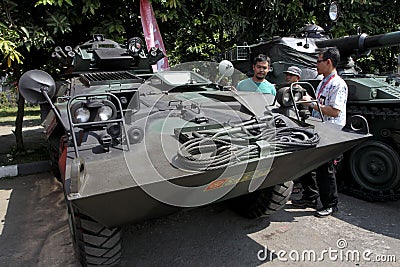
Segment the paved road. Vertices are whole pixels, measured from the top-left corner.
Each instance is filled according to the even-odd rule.
[[[177,213],[166,217],[128,226],[123,228],[123,251],[122,266],[261,266],[355,266],[397,266],[400,259],[400,202],[370,203],[355,199],[344,195],[340,195],[340,212],[334,217],[319,219],[312,216],[313,209],[300,210],[289,205],[268,219],[247,220],[236,215],[223,203]],[[76,266],[66,220],[65,206],[60,186],[49,173],[8,179],[0,179],[0,266]],[[324,257],[323,261],[302,260],[302,255],[311,255],[315,253],[317,259]],[[369,262],[365,260],[378,258],[391,262]],[[359,254],[360,260],[355,262]]]
[[[48,173],[13,178],[0,178],[0,266],[77,266],[74,258],[72,245],[67,224],[67,218],[63,196],[60,183],[57,182],[53,176]]]

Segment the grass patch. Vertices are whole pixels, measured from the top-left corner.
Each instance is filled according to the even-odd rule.
[[[1,108],[0,111],[0,122],[15,122],[17,112],[17,108]],[[24,120],[33,120],[40,119],[40,106],[26,106],[24,110]]]

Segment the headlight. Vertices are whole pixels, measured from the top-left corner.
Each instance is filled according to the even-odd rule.
[[[135,56],[139,55],[142,50],[143,46],[143,43],[142,41],[139,37],[135,37],[128,40],[128,51],[132,54],[130,55]]]
[[[81,107],[80,107],[76,109],[74,113],[74,117],[75,121],[79,123],[83,123],[88,121],[90,117],[90,112],[87,108]]]
[[[288,107],[293,106],[293,102],[290,90],[292,89],[289,87],[281,87],[277,92],[276,99],[280,105],[284,107]],[[294,87],[292,91],[293,93],[294,102],[296,102],[300,101],[303,97],[306,91],[306,90],[302,88]]]
[[[290,88],[288,87],[282,87],[284,88],[280,88],[277,93],[276,98],[278,102],[281,106],[286,107],[291,106],[292,104],[290,93]]]
[[[115,106],[111,101],[104,99],[88,99],[85,101],[76,101],[71,107],[71,111],[72,119],[74,123],[82,123],[99,122],[112,120],[117,118],[117,110]]]
[[[376,99],[378,91],[376,88],[372,88],[371,91],[371,99]]]
[[[300,101],[303,97],[303,96],[302,92],[295,92],[294,95],[295,102]]]
[[[101,121],[105,121],[110,119],[112,117],[113,113],[113,109],[109,106],[103,106],[99,108],[98,112],[98,116]]]
[[[288,90],[284,93],[283,98],[283,102],[285,105],[289,105],[291,104],[291,100],[290,91]]]

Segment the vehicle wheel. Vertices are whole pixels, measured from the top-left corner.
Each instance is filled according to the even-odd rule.
[[[361,144],[352,151],[350,155],[350,171],[355,181],[363,188],[373,191],[386,191],[399,189],[400,184],[400,161],[398,153],[388,144],[378,141],[370,140]]]
[[[69,225],[77,258],[83,266],[90,266],[94,265],[103,266],[111,266],[119,264],[121,256],[121,228],[108,228],[100,224],[88,216],[80,213],[69,204],[68,205]]]
[[[293,181],[289,181],[282,184],[280,184],[260,190],[233,199],[231,204],[233,209],[243,216],[249,218],[256,218],[264,216],[268,216],[279,210],[286,204],[290,197],[293,187]]]
[[[58,163],[59,155],[58,151],[54,149],[51,145],[48,145],[50,160],[51,166],[51,170],[56,179],[60,182],[62,182],[62,178],[60,170],[58,166]]]

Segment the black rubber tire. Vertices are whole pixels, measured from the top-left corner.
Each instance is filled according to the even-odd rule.
[[[286,204],[290,197],[293,187],[293,181],[289,181],[284,183],[253,192],[233,199],[231,203],[233,209],[241,215],[247,218],[256,218],[270,215],[279,210]]]
[[[49,154],[51,166],[51,170],[56,179],[60,182],[62,182],[62,176],[60,170],[58,166],[59,154],[59,152],[53,148],[49,143],[48,146]]]
[[[111,266],[119,264],[121,259],[121,228],[108,228],[100,224],[88,216],[80,213],[69,205],[68,206],[69,224],[75,250],[76,255],[82,266]]]
[[[397,190],[400,186],[400,160],[399,155],[395,149],[390,145],[380,141],[372,140],[368,140],[353,149],[349,156],[349,169],[354,180],[361,188],[375,192],[388,192]]]

